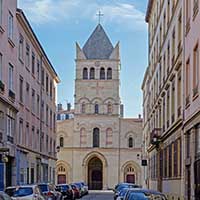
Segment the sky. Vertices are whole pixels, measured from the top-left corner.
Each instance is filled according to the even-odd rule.
[[[105,15],[101,19],[101,23],[114,46],[120,40],[121,70],[120,77],[121,81],[120,94],[121,100],[124,105],[124,114],[126,118],[135,117],[142,113],[142,92],[141,87],[143,78],[148,61],[147,56],[148,50],[147,25],[145,22],[145,14],[148,0],[18,0],[18,7],[23,10],[37,36],[56,71],[61,81],[58,86],[58,103],[62,103],[65,108],[68,103],[74,104],[74,91],[75,69],[75,42],[79,43],[82,48],[90,35],[98,24],[98,18],[96,14],[100,11]]]

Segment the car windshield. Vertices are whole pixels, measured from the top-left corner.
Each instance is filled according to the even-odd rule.
[[[19,197],[28,196],[33,194],[33,190],[32,187],[21,187],[15,191],[13,195],[15,197]]]
[[[131,193],[128,198],[128,200],[149,200],[149,199],[145,194],[141,192],[142,193],[139,192],[137,193]]]
[[[122,189],[119,194],[119,196],[124,197],[127,191],[128,191],[127,187],[126,189]]]
[[[44,192],[48,191],[48,185],[44,184],[42,185],[38,185],[38,186],[42,192]]]

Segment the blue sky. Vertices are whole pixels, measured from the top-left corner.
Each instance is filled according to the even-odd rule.
[[[82,47],[98,23],[98,18],[95,14],[100,10],[104,15],[100,22],[114,45],[120,40],[121,62],[121,100],[125,108],[125,117],[137,117],[140,112],[142,115],[142,95],[141,86],[145,69],[147,65],[147,26],[144,19],[147,5],[147,0],[18,0],[18,7],[23,9],[41,43],[60,78],[61,82],[58,86],[58,102],[61,102],[66,108],[66,103],[70,101],[73,105],[75,70],[75,42],[77,41],[80,45]]]

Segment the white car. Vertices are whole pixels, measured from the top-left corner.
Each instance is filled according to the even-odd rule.
[[[38,186],[36,185],[22,185],[24,186],[19,186],[15,192],[14,193],[12,197],[13,200],[45,200],[45,199],[42,194]]]

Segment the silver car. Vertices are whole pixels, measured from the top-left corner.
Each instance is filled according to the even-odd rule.
[[[45,199],[42,194],[41,191],[37,185],[22,185],[24,186],[19,186],[15,192],[14,193],[12,197],[13,200],[45,200]]]

